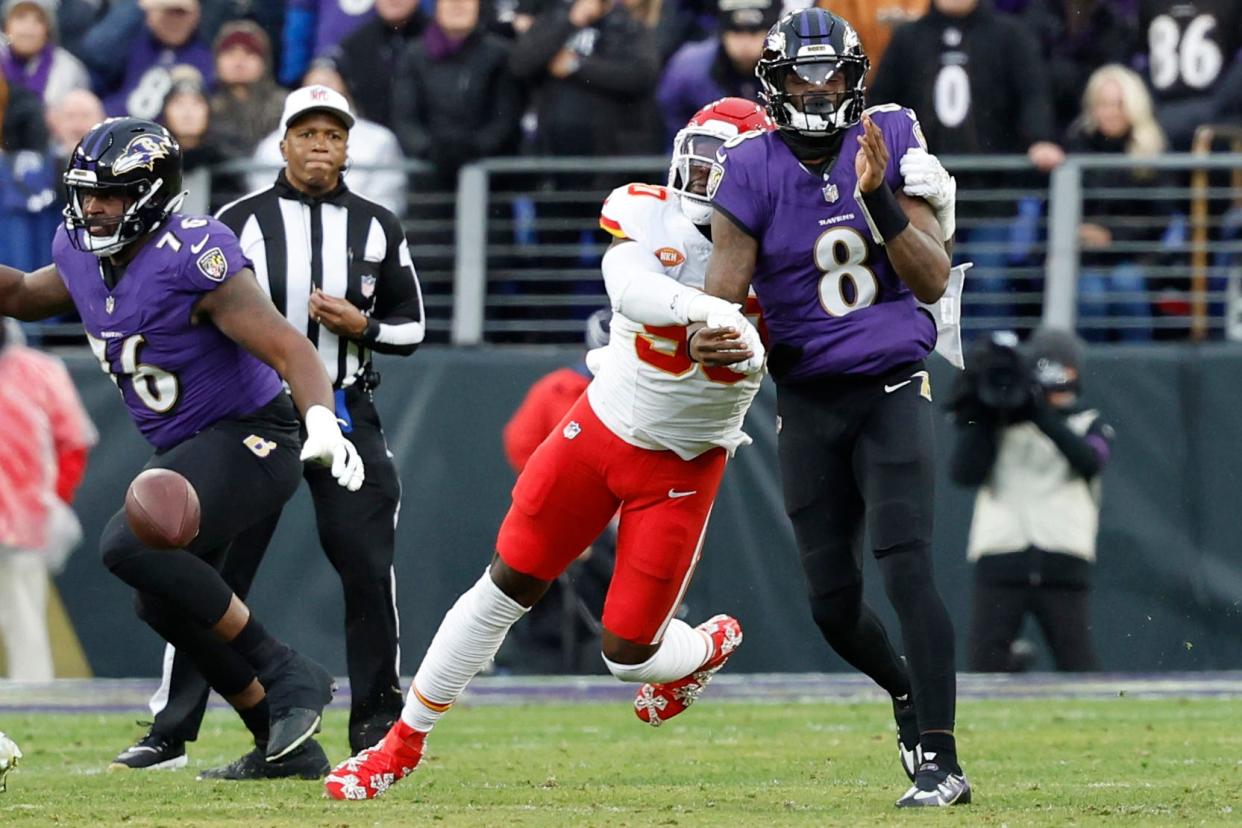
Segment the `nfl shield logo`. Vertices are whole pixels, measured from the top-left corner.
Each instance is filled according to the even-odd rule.
[[[115,300],[113,296],[108,296],[105,301],[105,307],[106,313],[111,314],[113,313],[115,306]]]
[[[577,437],[581,431],[581,427],[577,421],[570,421],[562,430],[563,437],[568,440],[571,440]]]
[[[839,198],[838,185],[830,183],[823,188],[823,196],[828,203],[835,203]]]
[[[361,293],[364,298],[371,298],[374,294],[376,283],[376,276],[368,274],[361,277]]]

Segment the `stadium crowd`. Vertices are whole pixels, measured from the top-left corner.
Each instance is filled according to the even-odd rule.
[[[699,107],[722,96],[759,97],[754,71],[767,30],[783,12],[810,4],[809,0],[340,0],[256,3],[243,0],[6,0],[0,5],[2,148],[0,155],[0,259],[27,269],[43,265],[62,202],[58,173],[79,137],[104,115],[157,118],[184,147],[190,212],[214,210],[242,192],[267,185],[280,165],[277,122],[286,90],[314,81],[347,93],[360,118],[351,148],[351,188],[401,215],[452,220],[450,208],[423,203],[427,194],[452,190],[460,166],[481,158],[512,155],[605,156],[663,154],[674,132]],[[1049,173],[1069,152],[1150,155],[1188,149],[1197,125],[1242,119],[1242,7],[1224,0],[813,0],[854,22],[872,62],[868,103],[899,103],[919,113],[933,151],[941,155],[1026,154],[1039,173]],[[1141,293],[1161,286],[1144,275],[1156,256],[1132,249],[1184,233],[1184,205],[1148,199],[1136,221],[1132,203],[1116,198],[1087,200],[1081,231],[1083,318],[1152,315]],[[1011,242],[1038,225],[1042,204],[963,199],[958,241],[974,247],[970,290],[999,315],[1021,315],[1017,290],[1042,289],[1004,271],[1026,263]],[[1101,172],[1086,185],[1142,189],[1167,182],[1149,170]],[[1152,329],[1136,326],[1083,331],[1091,340],[1152,338]],[[209,174],[221,161],[250,159],[257,165],[248,176]],[[405,158],[423,161],[431,171],[414,184],[398,167]],[[988,173],[959,175],[963,190],[988,188]],[[563,218],[578,207],[545,204],[543,218]],[[582,185],[563,176],[543,189]]]

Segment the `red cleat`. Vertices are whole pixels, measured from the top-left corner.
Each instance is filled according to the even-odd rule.
[[[381,742],[373,747],[364,750],[334,767],[325,779],[326,796],[339,800],[360,800],[377,798],[386,792],[393,784],[413,772],[421,758],[426,735],[413,730],[399,718]]]
[[[661,684],[644,683],[637,693],[634,704],[636,715],[643,721],[655,727],[681,713],[695,701],[717,671],[723,667],[729,658],[742,642],[743,636],[739,622],[733,617],[722,614],[708,619],[696,628],[710,636],[713,644],[713,654],[698,670],[678,680]]]

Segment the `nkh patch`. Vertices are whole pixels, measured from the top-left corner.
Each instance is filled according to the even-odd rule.
[[[706,187],[706,196],[708,200],[713,200],[719,186],[723,179],[725,173],[723,165],[719,163],[713,163]]]
[[[208,278],[217,282],[222,282],[228,274],[228,262],[222,250],[218,247],[213,247],[201,255],[197,261],[197,268]]]

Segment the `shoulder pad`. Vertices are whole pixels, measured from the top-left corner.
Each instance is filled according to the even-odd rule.
[[[631,183],[614,190],[603,203],[600,216],[600,227],[616,238],[640,240],[646,235],[645,231],[651,224],[660,222],[662,213],[669,205],[676,205],[672,195],[665,186],[642,183]]]

